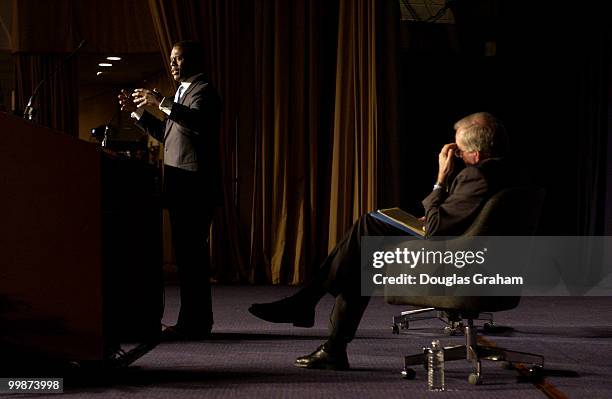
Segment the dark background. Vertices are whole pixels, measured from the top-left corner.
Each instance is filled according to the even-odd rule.
[[[471,112],[488,111],[500,117],[508,129],[514,158],[528,173],[532,182],[547,188],[547,198],[540,226],[540,235],[603,234],[611,229],[606,221],[606,181],[610,181],[607,154],[609,131],[610,69],[610,30],[604,7],[590,7],[581,3],[581,7],[563,7],[552,2],[532,2],[528,3],[477,1],[456,1],[452,7],[455,18],[455,26],[409,21],[403,21],[401,25],[400,141],[403,178],[401,192],[401,206],[414,212],[422,212],[418,203],[430,189],[436,177],[438,152],[443,144],[454,140],[452,127],[455,121]],[[495,42],[495,53],[487,55],[487,42]]]

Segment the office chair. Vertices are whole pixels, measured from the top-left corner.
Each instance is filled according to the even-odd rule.
[[[493,297],[489,296],[456,296],[387,296],[387,302],[395,304],[411,305],[443,312],[453,321],[467,320],[467,324],[464,328],[465,344],[444,348],[445,361],[465,359],[472,363],[473,369],[468,378],[469,383],[476,385],[481,383],[481,360],[505,361],[507,366],[514,366],[518,368],[516,364],[529,364],[529,367],[520,366],[530,377],[539,378],[544,362],[543,356],[529,353],[513,351],[498,347],[483,345],[478,342],[474,321],[484,312],[494,312],[508,310],[517,307],[520,300],[518,296]],[[489,199],[475,220],[462,237],[481,236],[532,236],[535,232],[544,197],[544,189],[528,186],[509,188],[501,191]],[[427,368],[427,351],[425,347],[423,353],[405,356],[405,367],[402,374],[405,379],[413,379],[416,373],[410,366],[422,364]]]

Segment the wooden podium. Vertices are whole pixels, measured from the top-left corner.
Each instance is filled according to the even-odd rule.
[[[0,112],[0,211],[2,215],[0,226],[0,345],[43,355],[47,358],[69,361],[104,361],[111,349],[128,336],[129,340],[149,339],[159,333],[162,306],[161,211],[157,202],[149,197],[145,211],[136,206],[151,192],[135,190],[142,182],[131,185],[132,191],[126,189],[126,178],[137,178],[138,167],[126,174],[117,161],[106,159],[96,145]],[[124,329],[130,314],[134,315],[132,326]],[[119,191],[114,189],[116,180],[121,182]]]

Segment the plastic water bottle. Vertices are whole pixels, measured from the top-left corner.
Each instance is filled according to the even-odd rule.
[[[438,339],[432,341],[432,345],[427,355],[428,367],[428,389],[431,391],[445,391],[444,372],[444,351]]]

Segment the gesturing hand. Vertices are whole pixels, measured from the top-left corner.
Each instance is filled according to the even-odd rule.
[[[126,90],[122,89],[119,95],[118,96],[118,100],[122,111],[132,112],[136,110],[136,107],[130,95]]]
[[[159,107],[160,102],[162,101],[163,97],[158,91],[139,88],[140,89],[135,89],[132,95],[134,103],[136,104],[138,108],[148,105],[156,107]]]

